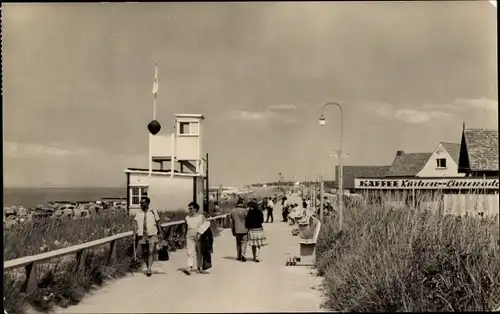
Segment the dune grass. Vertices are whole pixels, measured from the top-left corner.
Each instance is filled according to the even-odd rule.
[[[71,255],[37,264],[39,288],[35,293],[29,294],[21,292],[21,286],[25,278],[24,268],[8,270],[4,272],[4,309],[10,314],[21,314],[25,312],[27,303],[39,311],[46,312],[50,310],[55,306],[66,307],[79,302],[87,292],[100,286],[108,280],[121,277],[140,268],[140,264],[133,262],[132,237],[117,241],[117,257],[112,263],[108,263],[109,246],[105,245],[88,251],[85,261],[86,268],[75,272],[76,261],[75,256]],[[36,222],[32,221],[17,225],[4,231],[4,261],[37,254],[91,241],[132,230],[132,222],[130,216],[124,212],[117,213],[103,212],[97,215],[93,215],[88,218],[74,220],[64,219],[51,219]],[[164,228],[164,238],[168,241],[171,252],[185,247],[184,225],[177,225]],[[184,210],[160,212],[161,222],[183,220],[188,213]],[[231,205],[222,203],[220,214],[224,214]],[[221,228],[215,221],[212,225],[212,230],[217,234]]]
[[[336,214],[325,219],[318,241],[316,265],[320,275],[324,275],[324,286],[327,298],[325,307],[334,311],[376,312],[397,311],[488,311],[500,307],[500,258],[498,217],[445,216],[426,210],[417,210],[408,206],[404,208],[392,206],[381,197],[382,201],[371,201],[355,204],[345,209],[343,231],[339,232]]]

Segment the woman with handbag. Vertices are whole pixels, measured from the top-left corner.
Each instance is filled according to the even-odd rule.
[[[187,227],[186,234],[186,244],[188,257],[187,262],[187,267],[182,271],[187,275],[191,275],[191,271],[194,265],[195,259],[196,257],[197,263],[197,273],[201,273],[201,256],[198,252],[197,243],[199,239],[199,235],[198,230],[205,221],[206,220],[204,216],[200,211],[199,205],[195,202],[191,202],[188,206],[189,212],[188,216],[185,219]]]

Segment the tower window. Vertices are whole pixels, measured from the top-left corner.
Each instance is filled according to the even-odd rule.
[[[199,135],[199,123],[197,122],[179,122],[179,135]]]

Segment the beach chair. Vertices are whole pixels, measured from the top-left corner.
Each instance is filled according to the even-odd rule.
[[[318,220],[316,220],[316,225],[314,229],[312,238],[299,238],[300,256],[296,256],[291,258],[288,258],[286,262],[286,266],[313,266],[315,261],[316,244],[319,234],[321,227],[321,222]]]

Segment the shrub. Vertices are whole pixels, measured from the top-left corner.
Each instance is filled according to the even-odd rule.
[[[396,209],[388,205],[371,205],[369,201],[367,206],[359,206],[345,209],[343,233],[338,232],[336,217],[325,221],[318,240],[316,266],[320,275],[324,275],[324,282],[327,298],[326,307],[334,311],[368,311],[372,312],[399,311],[483,311],[495,309],[500,305],[500,259],[498,218],[486,218],[442,216],[429,211],[414,210],[410,208]]]

